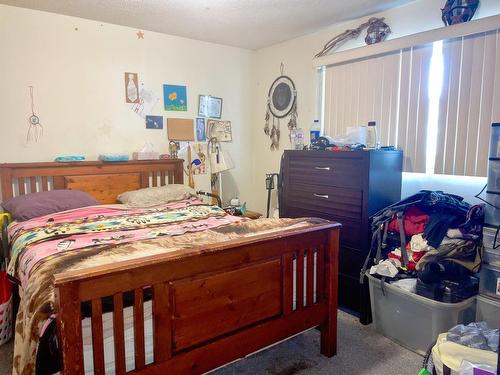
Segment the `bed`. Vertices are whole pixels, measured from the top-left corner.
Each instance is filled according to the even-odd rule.
[[[321,354],[330,357],[336,355],[337,339],[337,307],[339,224],[324,221],[310,222],[306,225],[288,225],[241,236],[234,233],[251,226],[265,228],[273,223],[261,219],[250,222],[223,226],[213,233],[224,240],[215,242],[192,241],[186,248],[78,269],[58,271],[50,277],[56,294],[52,305],[63,374],[108,373],[124,374],[129,371],[142,374],[200,374],[216,368],[311,328],[318,327],[321,332]],[[118,194],[128,190],[183,182],[182,160],[159,160],[155,161],[132,161],[112,164],[99,162],[59,163],[30,163],[0,164],[0,175],[3,201],[18,195],[57,189],[73,189],[87,192],[103,204],[114,204]],[[105,309],[111,300],[112,310]],[[89,345],[91,365],[89,369]]]

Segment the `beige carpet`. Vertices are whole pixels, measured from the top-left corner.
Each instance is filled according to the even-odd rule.
[[[374,331],[373,325],[365,326],[361,325],[356,318],[343,312],[339,312],[339,322],[338,355],[332,358],[325,358],[319,354],[319,332],[314,329],[273,347],[215,371],[210,375],[253,375],[258,374],[281,375],[305,374],[316,375],[326,374],[331,375],[338,374],[361,375],[365,374],[384,375],[417,375],[422,362],[422,357],[401,347]],[[11,361],[13,346],[12,342],[0,348],[0,375],[11,374]]]

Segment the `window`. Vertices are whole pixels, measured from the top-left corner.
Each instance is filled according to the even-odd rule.
[[[405,151],[404,171],[411,172],[476,176],[486,176],[490,127],[492,122],[500,122],[500,30],[495,30],[466,36],[401,49],[372,57],[346,61],[328,66],[325,70],[323,119],[325,134],[336,136],[345,134],[348,127],[365,125],[370,121],[376,121],[382,144],[396,145]]]

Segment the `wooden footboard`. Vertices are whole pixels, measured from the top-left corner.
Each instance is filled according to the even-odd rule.
[[[258,236],[237,241],[230,241],[208,248],[202,248],[145,258],[104,267],[55,275],[58,332],[62,355],[64,374],[84,374],[82,331],[82,303],[91,303],[93,360],[94,374],[103,374],[105,369],[102,316],[103,312],[102,298],[113,299],[113,329],[115,374],[125,374],[124,312],[124,293],[133,292],[134,340],[135,371],[144,374],[201,374],[310,328],[319,326],[321,333],[321,353],[329,357],[336,354],[338,256],[339,224],[324,224],[311,227]],[[153,363],[146,364],[145,347],[144,300],[152,298],[153,326]]]

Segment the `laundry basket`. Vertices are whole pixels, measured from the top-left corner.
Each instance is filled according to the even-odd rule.
[[[4,213],[0,213],[0,227],[1,231],[0,238],[0,311],[0,346],[9,341],[12,335],[13,313],[12,290],[12,283],[8,280],[6,272],[8,253],[7,235],[6,231],[7,225],[10,221],[10,215]]]
[[[11,282],[7,278],[5,270],[4,261],[0,261],[0,346],[9,341],[12,335],[12,315],[13,317],[12,308],[12,293]]]

